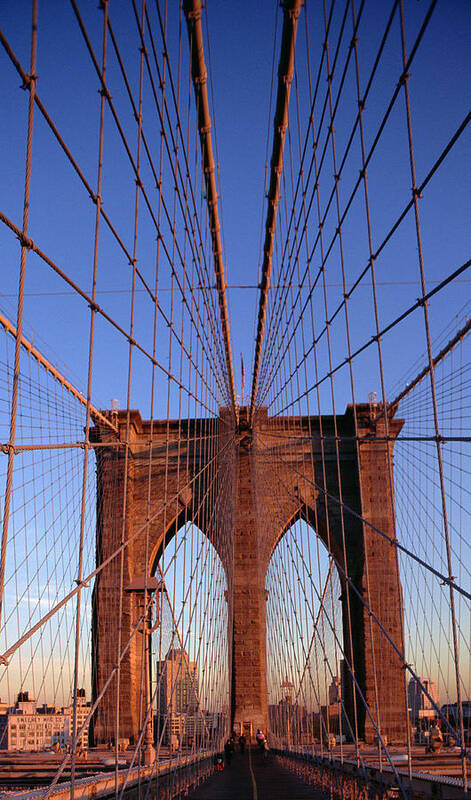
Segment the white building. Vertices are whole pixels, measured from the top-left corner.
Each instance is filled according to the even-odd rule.
[[[73,707],[58,708],[45,705],[38,708],[35,700],[30,692],[20,692],[14,706],[7,708],[6,713],[0,714],[0,750],[39,751],[56,745],[63,747],[70,744],[72,731]],[[77,731],[81,728],[89,712],[89,705],[86,700],[84,690],[79,690],[77,708]],[[88,748],[88,725],[80,737],[79,747]]]

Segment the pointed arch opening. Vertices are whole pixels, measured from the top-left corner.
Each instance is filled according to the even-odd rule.
[[[328,749],[334,742],[348,735],[348,724],[344,709],[345,656],[343,649],[342,585],[338,569],[322,538],[305,519],[298,517],[284,531],[273,551],[266,574],[267,605],[267,681],[270,734],[275,745],[290,749],[308,745],[322,751]]]
[[[227,580],[224,565],[214,546],[198,526],[187,520],[166,542],[154,564],[155,575],[161,581],[159,623],[152,635],[152,691],[155,709],[155,738],[159,747],[186,752],[196,751],[204,747],[219,748],[229,725],[229,670]]]

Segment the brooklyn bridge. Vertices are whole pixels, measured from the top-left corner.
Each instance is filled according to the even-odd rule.
[[[0,797],[42,798],[135,797],[255,800],[468,797],[471,736],[471,429],[469,199],[471,193],[469,78],[471,6],[450,0],[283,0],[280,4],[150,0],[51,3],[21,0],[0,8],[1,180],[0,223],[1,442],[0,649]]]

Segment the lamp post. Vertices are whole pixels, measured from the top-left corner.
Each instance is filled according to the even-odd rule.
[[[152,713],[149,709],[151,703],[150,666],[151,633],[159,626],[159,608],[157,599],[157,621],[152,627],[151,614],[151,609],[156,593],[164,584],[156,578],[144,575],[134,578],[126,588],[126,592],[135,594],[141,598],[141,608],[146,609],[147,596],[150,596],[149,609],[145,611],[143,620],[144,652],[145,712],[147,719],[145,728],[143,754],[143,762],[145,766],[151,766],[155,759],[155,750],[153,744],[153,728]]]

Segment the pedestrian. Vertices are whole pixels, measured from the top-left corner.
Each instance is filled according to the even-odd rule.
[[[222,754],[220,753],[219,753],[215,756],[214,763],[217,771],[223,771],[224,767],[224,759]]]
[[[234,750],[234,746],[233,742],[231,738],[228,738],[226,741],[224,746],[225,760],[228,766],[230,766]]]
[[[434,753],[439,753],[442,747],[443,741],[443,735],[437,720],[430,731],[427,751]]]
[[[269,747],[267,742],[266,737],[263,744],[263,757],[266,759],[268,756]]]
[[[260,751],[264,751],[264,747],[265,737],[261,729],[257,729],[256,736],[256,741],[258,745]]]
[[[241,734],[239,738],[239,745],[241,754],[245,753],[246,738],[244,734]]]

